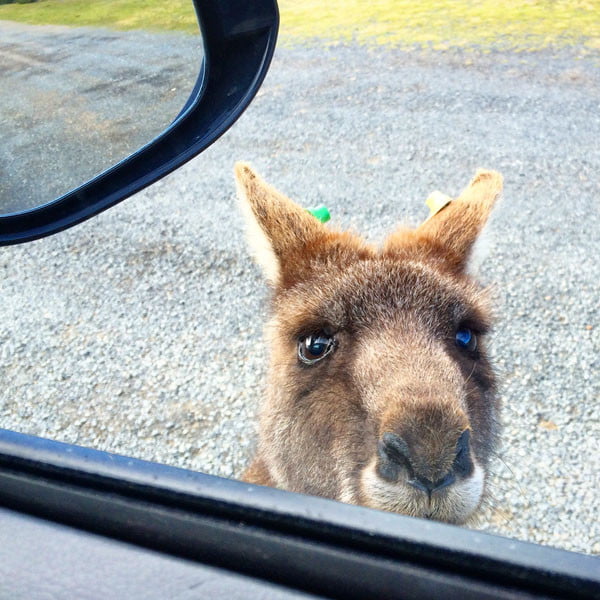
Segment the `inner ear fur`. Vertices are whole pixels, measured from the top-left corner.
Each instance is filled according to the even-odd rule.
[[[418,253],[433,258],[441,264],[453,271],[467,272],[475,242],[484,228],[497,201],[501,194],[503,185],[502,177],[498,172],[487,170],[478,170],[475,176],[459,197],[453,200],[440,211],[429,218],[415,230],[400,230],[388,237],[383,250],[392,253]]]
[[[249,245],[256,261],[262,269],[268,281],[276,288],[287,287],[308,276],[316,261],[343,260],[351,255],[369,253],[368,249],[359,238],[349,233],[331,231],[306,210],[285,196],[261,179],[247,163],[236,163],[234,170],[240,204],[246,223]]]

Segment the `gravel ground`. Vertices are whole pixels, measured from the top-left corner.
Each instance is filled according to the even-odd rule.
[[[505,175],[505,199],[494,219],[494,242],[481,279],[496,286],[498,317],[493,349],[501,376],[505,425],[503,459],[494,465],[493,496],[480,528],[505,535],[584,552],[600,553],[600,525],[598,519],[600,408],[598,293],[599,282],[600,56],[580,56],[570,51],[521,55],[470,52],[441,54],[351,47],[280,48],[261,92],[246,114],[217,144],[171,176],[106,213],[68,232],[20,247],[2,248],[0,255],[2,301],[0,325],[0,426],[230,477],[240,474],[255,444],[255,417],[265,374],[266,352],[261,340],[267,294],[258,269],[248,260],[240,220],[235,207],[232,168],[235,159],[250,160],[269,181],[306,205],[325,202],[338,222],[378,239],[400,219],[417,222],[427,216],[423,201],[434,188],[457,194],[479,165],[497,169]]]

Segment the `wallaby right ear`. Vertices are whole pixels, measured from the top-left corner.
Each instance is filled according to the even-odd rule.
[[[458,198],[449,203],[439,213],[434,214],[417,229],[417,233],[430,239],[444,247],[447,251],[446,260],[456,269],[472,273],[476,272],[476,264],[480,261],[479,257],[474,256],[474,248],[481,234],[502,191],[503,183],[502,175],[494,171],[480,169]]]
[[[257,262],[263,270],[268,281],[274,286],[283,285],[285,278],[309,261],[318,247],[323,245],[329,237],[329,233],[325,226],[304,209],[280,193],[261,179],[247,163],[236,163],[234,171],[240,203],[246,222],[249,244]]]
[[[463,191],[459,197],[442,206],[441,210],[436,212],[415,230],[402,229],[388,237],[385,248],[389,252],[396,252],[402,250],[423,254],[431,254],[442,259],[447,267],[456,272],[466,272],[473,275],[480,258],[474,250],[483,230],[502,191],[502,176],[495,171],[479,170],[468,186]]]

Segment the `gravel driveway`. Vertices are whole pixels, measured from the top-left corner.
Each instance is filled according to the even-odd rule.
[[[505,198],[494,221],[495,240],[481,278],[496,287],[498,320],[493,347],[501,377],[505,425],[503,459],[494,464],[493,497],[480,528],[506,535],[580,551],[600,553],[598,490],[600,486],[600,326],[598,315],[600,268],[600,54],[581,56],[574,51],[520,55],[469,52],[440,54],[356,47],[279,48],[262,91],[241,120],[213,147],[168,178],[89,222],[49,239],[0,250],[0,381],[0,426],[234,478],[243,470],[255,441],[255,417],[265,375],[266,353],[261,340],[267,294],[258,269],[249,261],[234,198],[232,167],[235,160],[248,160],[271,182],[306,205],[325,202],[335,221],[378,239],[401,219],[417,222],[426,216],[425,199],[434,188],[456,195],[480,165],[497,169],[505,175]]]

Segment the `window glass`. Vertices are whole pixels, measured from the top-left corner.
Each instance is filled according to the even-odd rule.
[[[259,268],[251,260],[235,198],[233,162],[246,159],[273,185],[306,207],[327,204],[335,226],[353,229],[377,242],[401,222],[416,225],[429,216],[424,201],[434,189],[456,197],[480,166],[502,172],[506,189],[489,227],[489,255],[480,268],[479,281],[490,286],[496,319],[488,340],[503,406],[501,448],[491,462],[488,490],[477,529],[586,553],[599,553],[600,525],[595,513],[599,472],[597,445],[600,409],[598,294],[599,101],[600,95],[598,15],[593,3],[531,2],[526,4],[482,2],[429,3],[381,2],[371,7],[346,0],[327,4],[282,0],[279,48],[263,87],[245,114],[217,144],[167,178],[90,221],[48,239],[0,250],[0,279],[0,427],[230,477],[240,477],[256,447],[258,415],[270,367],[264,327],[270,311],[268,290]],[[198,68],[199,39],[173,25],[174,32],[157,32],[159,21],[121,30],[121,22],[78,23],[43,20],[30,25],[30,12],[58,2],[0,6],[3,102],[10,112],[1,145],[3,168],[21,166],[30,174],[36,159],[45,169],[23,188],[36,203],[66,191],[150,139],[175,117],[190,91]],[[29,102],[9,93],[18,80],[26,83],[58,65],[80,59],[86,91],[69,101],[46,97],[25,120],[16,117]],[[74,147],[51,141],[19,145],[30,117],[42,133],[55,122]],[[103,103],[114,91],[137,91],[116,98],[114,107]],[[24,39],[34,39],[24,52],[10,45]],[[104,84],[94,83],[96,71],[110,74]],[[136,128],[148,120],[153,125],[139,138]],[[125,135],[113,145],[112,127]],[[93,47],[107,52],[96,62]],[[72,107],[84,116],[66,117]],[[93,140],[105,131],[101,148]]]

